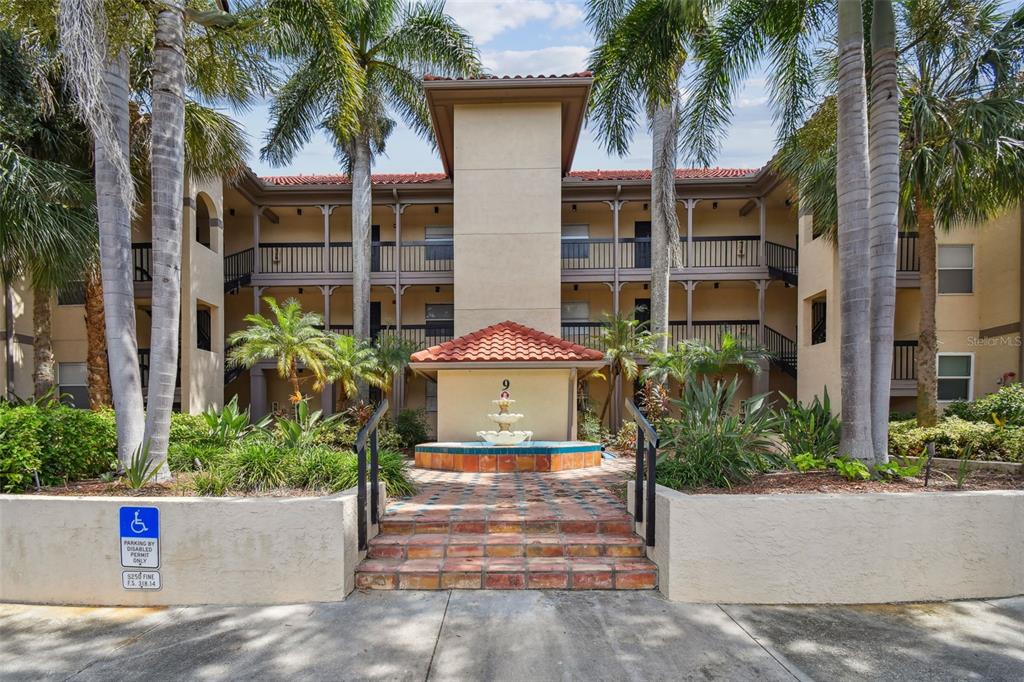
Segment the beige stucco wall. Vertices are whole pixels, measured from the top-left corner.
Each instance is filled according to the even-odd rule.
[[[557,102],[525,104],[461,105],[454,107],[454,252],[457,265],[454,272],[455,335],[461,335],[504,320],[512,320],[556,336],[560,331],[561,143],[561,107]]]
[[[69,497],[0,495],[0,602],[143,606],[203,604],[266,604],[342,600],[354,587],[354,568],[360,557],[357,547],[356,493],[354,488],[330,497],[267,498]],[[156,506],[160,512],[160,591],[125,590],[122,586],[119,531],[120,506]]]
[[[914,493],[742,495],[690,495],[658,486],[656,502],[656,544],[647,554],[659,566],[659,588],[670,600],[715,603],[882,603],[898,601],[924,601],[1015,596],[1024,592],[1024,491]],[[897,523],[894,519],[914,519],[912,524]],[[632,502],[633,482],[628,488]]]
[[[21,397],[31,396],[33,391],[32,369],[33,365],[33,349],[31,341],[33,333],[32,311],[33,299],[31,289],[23,279],[12,287],[12,304],[14,315],[14,332],[16,336],[14,347],[14,383],[15,393]],[[2,300],[0,300],[0,357],[0,395],[7,396],[7,387],[6,340],[7,336],[6,319]],[[0,287],[7,287],[0,279]]]
[[[222,219],[223,215],[223,182],[218,181],[191,183],[187,192],[191,201],[183,208],[182,245],[181,318],[181,411],[193,413],[201,412],[211,405],[220,406],[224,399],[224,281],[223,277],[224,247]],[[209,309],[211,318],[211,351],[197,349],[197,306]],[[196,240],[196,205],[200,200],[206,203],[211,220],[209,248]]]
[[[811,401],[816,396],[820,396],[827,388],[835,413],[841,409],[839,347],[840,327],[839,304],[839,274],[837,253],[833,246],[823,238],[813,239],[813,219],[810,214],[802,213],[798,221],[800,252],[800,269],[798,285],[797,334],[798,364],[797,396],[800,401]],[[826,343],[811,345],[811,299],[823,294],[826,299]]]
[[[504,380],[509,379],[512,398],[516,401],[511,410],[524,414],[524,418],[514,426],[513,430],[532,430],[534,440],[571,440],[575,438],[574,420],[575,409],[570,410],[570,400],[576,389],[568,369],[529,370],[525,369],[488,369],[452,370],[444,369],[437,372],[438,388],[437,438],[441,441],[477,441],[476,431],[497,429],[486,415],[497,410],[492,401],[498,398]]]

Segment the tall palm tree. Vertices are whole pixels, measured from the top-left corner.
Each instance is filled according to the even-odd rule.
[[[250,326],[231,335],[228,339],[228,345],[232,347],[227,359],[229,367],[250,368],[262,361],[275,360],[279,375],[290,382],[292,389],[291,401],[295,404],[304,399],[299,376],[299,362],[312,373],[315,388],[323,385],[327,377],[327,365],[332,355],[331,341],[323,330],[323,318],[315,313],[303,311],[299,302],[293,298],[289,298],[280,306],[274,298],[268,296],[263,299],[271,310],[272,319],[256,313],[247,315],[244,319]]]
[[[840,450],[842,454],[873,463],[870,398],[871,372],[863,369],[871,363],[870,337],[863,333],[870,325],[870,280],[863,275],[868,271],[870,234],[868,228],[869,196],[869,168],[863,20],[861,0],[838,0],[838,19],[837,160],[836,182],[838,190],[837,220],[840,276],[840,312],[842,320],[840,347],[840,365],[842,396],[842,431]]]
[[[379,364],[375,348],[366,341],[350,335],[334,334],[331,340],[329,355],[326,361],[326,380],[338,386],[337,406],[340,411],[347,402],[357,395],[361,384],[369,384],[384,387],[385,383],[386,370]]]
[[[271,105],[272,125],[261,153],[262,158],[276,164],[288,163],[318,129],[328,134],[337,156],[351,174],[352,192],[353,293],[353,328],[356,338],[369,339],[369,321],[372,189],[371,172],[373,158],[384,151],[387,139],[395,126],[393,112],[424,138],[433,138],[421,82],[423,75],[470,76],[481,73],[480,59],[469,35],[444,13],[443,2],[408,4],[399,0],[310,2],[296,15],[293,0],[267,0],[271,14],[288,26],[293,37],[285,42],[284,50],[293,70]]]
[[[940,2],[905,0],[899,3],[900,41],[898,72],[901,86],[899,168],[901,179],[899,206],[903,228],[919,232],[917,251],[920,258],[921,297],[917,362],[918,421],[923,425],[933,424],[937,417],[935,308],[937,287],[936,258],[936,230],[983,223],[1018,202],[1024,191],[1024,88],[1021,77],[1024,54],[1024,7],[1005,16],[996,0],[970,0],[966,2]],[[817,231],[833,235],[836,199],[835,174],[834,117],[816,117],[780,153],[782,171],[801,182],[801,200],[814,209]]]
[[[598,43],[591,54],[589,67],[594,71],[594,84],[589,113],[605,146],[611,152],[625,156],[642,114],[647,119],[652,136],[651,215],[651,329],[660,350],[667,349],[670,269],[682,265],[682,252],[676,208],[675,171],[677,163],[680,77],[688,55],[687,47],[707,26],[707,12],[714,3],[704,0],[589,0],[586,19]]]
[[[646,323],[619,315],[605,315],[604,319],[596,340],[598,347],[604,351],[609,368],[609,389],[600,416],[602,422],[610,407],[609,422],[612,429],[617,428],[621,420],[621,407],[623,396],[623,381],[634,381],[639,375],[638,359],[646,357],[655,351],[658,337],[646,329]]]

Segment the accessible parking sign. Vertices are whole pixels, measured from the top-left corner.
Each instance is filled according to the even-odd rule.
[[[159,543],[159,510],[155,507],[126,507],[120,507],[119,514],[121,561],[123,567],[136,570],[123,572],[122,579],[123,586],[127,589],[159,589],[159,574],[154,571],[141,572],[137,569],[158,569],[160,564]]]

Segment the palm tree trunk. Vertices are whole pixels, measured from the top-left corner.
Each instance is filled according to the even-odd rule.
[[[888,417],[890,408],[891,374],[893,362],[897,259],[897,225],[899,190],[899,90],[897,78],[894,13],[891,0],[875,0],[872,23],[872,61],[869,139],[870,153],[870,217],[871,335],[871,433],[876,465],[888,462]]]
[[[837,167],[840,279],[842,422],[841,453],[873,465],[870,398],[871,364],[870,337],[863,332],[870,326],[870,280],[867,275],[869,262],[868,193],[869,164],[867,143],[866,90],[861,2],[853,0],[839,0],[839,57]]]
[[[15,373],[16,339],[15,330],[14,300],[15,296],[13,285],[6,279],[3,284],[4,298],[5,359],[6,397],[9,401],[16,396]]]
[[[164,0],[155,22],[155,44],[152,75],[152,208],[153,258],[151,359],[146,421],[146,439],[153,464],[160,463],[159,479],[169,478],[166,461],[171,412],[173,405],[178,365],[181,295],[181,259],[184,158],[184,11],[181,2]]]
[[[85,317],[87,341],[87,378],[91,410],[111,407],[111,383],[108,362],[108,356],[104,315],[104,293],[102,283],[97,269],[87,273],[85,285]],[[139,361],[136,353],[136,367]]]
[[[353,256],[353,334],[358,339],[370,339],[370,293],[372,197],[371,156],[369,137],[362,134],[356,138],[352,156],[352,234]],[[360,400],[368,399],[368,384],[364,381],[358,381]]]
[[[938,419],[937,394],[937,339],[936,326],[937,272],[936,268],[937,250],[933,210],[918,190],[915,198],[918,228],[918,251],[920,262],[920,310],[918,346],[916,350],[917,388],[917,418],[919,426],[934,426]]]
[[[144,432],[143,402],[138,361],[131,248],[132,236],[130,217],[132,207],[125,203],[125,195],[119,182],[118,164],[125,161],[109,157],[103,144],[97,144],[95,150],[97,205],[105,328],[110,377],[118,438],[118,457],[123,466],[129,466],[133,452],[142,444]],[[126,54],[122,53],[107,62],[103,78],[108,106],[120,152],[126,158],[128,154],[129,123],[128,108],[128,63]]]
[[[289,380],[293,389],[293,393],[290,399],[293,405],[295,405],[302,401],[303,397],[298,376],[297,364],[295,360],[293,359],[289,366]]]
[[[52,319],[51,291],[48,287],[36,286],[33,292],[33,351],[34,355],[33,372],[34,394],[36,398],[40,398],[53,391],[56,386],[55,366],[51,335]]]
[[[653,144],[651,194],[651,294],[650,329],[656,336],[657,351],[666,352],[668,345],[670,272],[672,267],[681,265],[681,247],[676,209],[675,174],[677,155],[678,118],[677,114],[678,102],[677,90],[673,88],[674,95],[671,101],[655,110],[652,120],[652,134]]]

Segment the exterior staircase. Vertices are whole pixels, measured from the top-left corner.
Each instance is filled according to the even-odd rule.
[[[654,589],[657,584],[657,566],[645,557],[645,546],[623,504],[609,502],[610,492],[599,490],[584,473],[466,474],[444,472],[448,481],[465,481],[451,493],[423,490],[421,504],[392,503],[381,519],[380,533],[369,541],[367,556],[356,568],[356,588],[364,589]],[[517,478],[521,483],[514,489],[529,501],[518,503],[495,493],[479,480]],[[553,487],[551,477],[561,477]],[[450,502],[456,496],[462,504]]]

